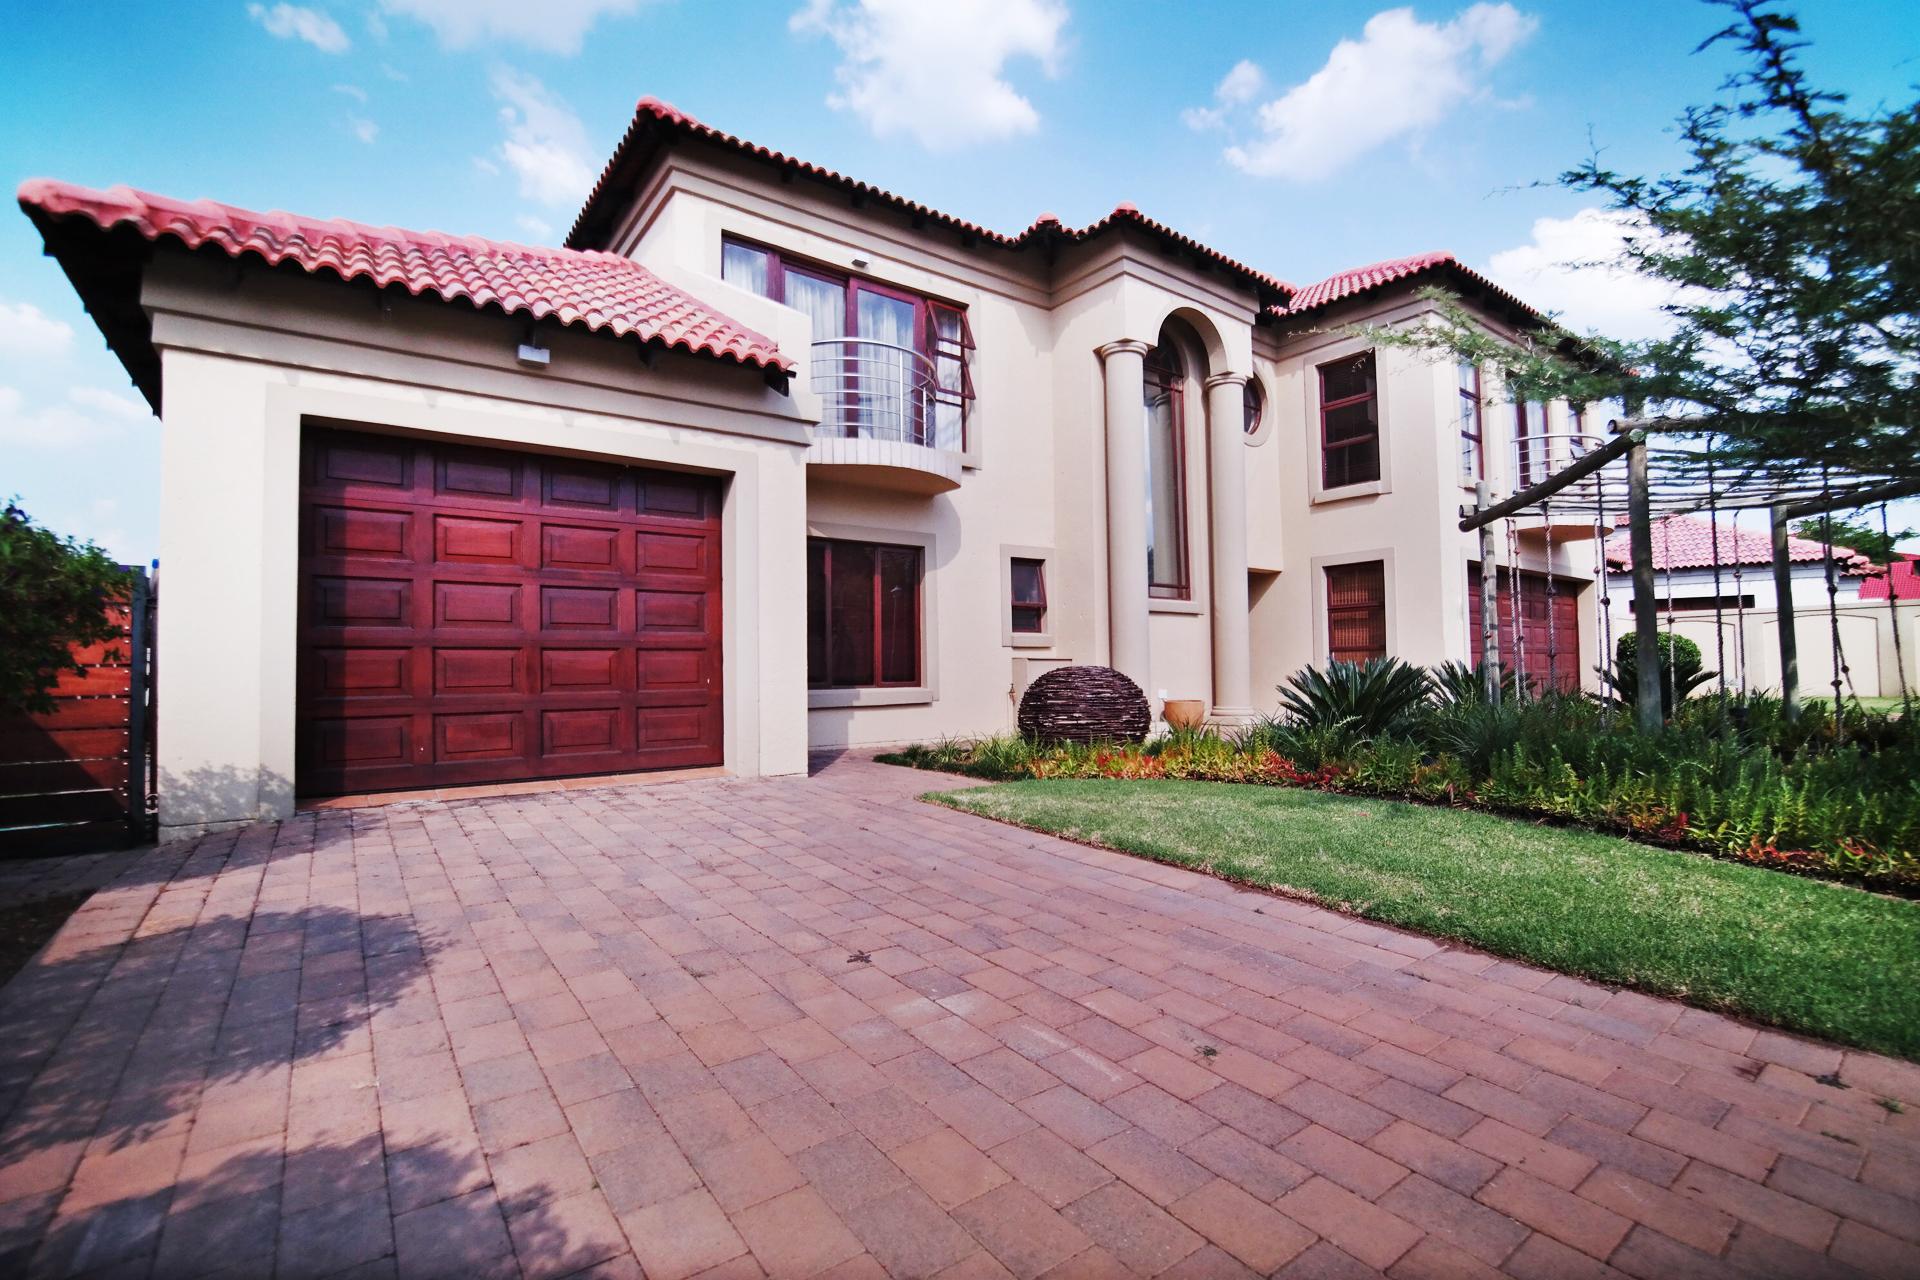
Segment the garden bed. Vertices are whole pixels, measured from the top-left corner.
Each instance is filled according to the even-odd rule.
[[[935,802],[1053,834],[1202,871],[1580,976],[1625,985],[1865,1048],[1920,1058],[1920,903],[1830,883],[1638,845],[1608,834],[1519,822],[1500,816],[1292,789],[1185,781],[1033,778],[1021,782],[929,796]]]

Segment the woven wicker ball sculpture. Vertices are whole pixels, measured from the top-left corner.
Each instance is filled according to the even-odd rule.
[[[1016,721],[1023,736],[1045,742],[1138,742],[1144,739],[1150,725],[1149,705],[1140,687],[1124,674],[1105,666],[1077,665],[1055,669],[1040,676],[1023,692]]]

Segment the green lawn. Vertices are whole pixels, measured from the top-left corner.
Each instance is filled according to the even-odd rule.
[[[1878,896],[1855,888],[1640,845],[1610,836],[1469,812],[1292,789],[1195,782],[1029,780],[926,797],[954,808],[1316,899],[1360,916],[1463,942],[1564,972],[1640,988],[1852,1044],[1920,1059],[1920,902]]]

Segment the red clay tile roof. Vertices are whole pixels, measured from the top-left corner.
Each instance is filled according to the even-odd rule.
[[[1102,219],[1077,230],[1066,227],[1053,214],[1043,214],[1021,233],[1010,236],[953,216],[859,180],[716,129],[654,97],[640,98],[632,121],[585,202],[566,240],[574,248],[604,248],[615,229],[615,222],[624,211],[623,198],[636,187],[663,134],[697,139],[843,190],[858,199],[877,203],[992,246],[1016,250],[1039,244],[1086,241],[1122,225],[1132,225],[1172,247],[1196,255],[1270,294],[1291,295],[1292,286],[1207,246],[1143,214],[1130,203],[1122,203]]]
[[[1877,569],[1862,579],[1858,593],[1862,600],[1884,600],[1888,598],[1890,583],[1894,598],[1898,600],[1920,600],[1920,557],[1913,553],[1895,552],[1897,557],[1890,566],[1891,574],[1885,569]]]
[[[1695,516],[1676,514],[1656,518],[1652,524],[1652,545],[1655,570],[1705,569],[1714,565],[1713,524]],[[1720,523],[1718,539],[1719,563],[1724,566],[1772,564],[1771,534],[1751,527],[1736,528],[1724,519]],[[1791,563],[1823,562],[1825,549],[1819,541],[1790,536],[1787,545]],[[1610,566],[1623,569],[1632,565],[1627,533],[1623,530],[1606,540],[1606,557]],[[1832,548],[1837,569],[1854,576],[1865,571],[1870,562],[1851,549],[1837,545]]]
[[[1298,315],[1405,280],[1432,273],[1443,271],[1536,320],[1546,318],[1521,300],[1463,264],[1451,253],[1440,251],[1400,258],[1340,272],[1298,290],[1284,308],[1273,309],[1275,315]]]
[[[302,217],[282,212],[259,213],[205,200],[189,202],[119,187],[104,191],[36,178],[18,187],[18,203],[46,236],[55,221],[83,219],[106,233],[126,226],[148,241],[170,238],[191,249],[212,246],[235,258],[251,255],[269,264],[291,263],[311,273],[327,273],[345,281],[362,279],[510,315],[522,315],[781,373],[793,368],[773,340],[740,324],[625,257],[608,253],[525,246],[482,239]]]

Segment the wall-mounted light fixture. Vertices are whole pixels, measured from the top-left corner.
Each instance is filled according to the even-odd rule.
[[[530,342],[523,342],[517,347],[516,358],[521,365],[531,368],[543,369],[549,366],[551,361],[551,353],[549,349]]]

